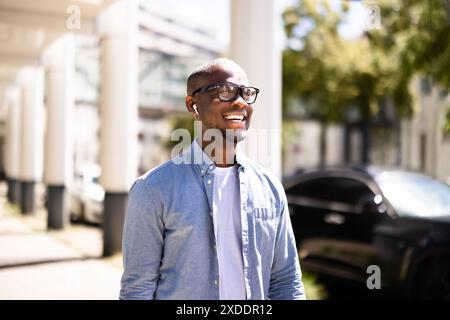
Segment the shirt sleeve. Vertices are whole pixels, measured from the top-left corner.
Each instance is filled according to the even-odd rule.
[[[139,178],[130,189],[127,210],[124,223],[123,242],[123,258],[124,270],[121,281],[120,299],[147,300],[154,299],[154,295],[159,277],[159,267],[163,250],[164,236],[164,226],[162,217],[163,213],[163,202],[158,189],[151,186],[148,181]]]
[[[305,300],[306,298],[302,281],[302,275],[298,257],[295,239],[288,209],[286,196],[283,189],[282,194],[282,199],[280,207],[280,221],[278,227],[274,251],[274,259],[272,265],[272,270],[268,297],[269,299],[288,300]]]

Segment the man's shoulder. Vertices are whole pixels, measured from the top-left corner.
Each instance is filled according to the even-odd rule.
[[[141,176],[137,179],[148,180],[152,180],[157,179],[163,177],[171,172],[174,168],[173,169],[174,164],[171,159],[151,169],[146,172]]]
[[[177,171],[180,167],[177,163],[173,161],[175,159],[171,159],[161,164],[156,167],[149,170],[135,180],[133,187],[138,184],[147,187],[158,187],[163,186],[168,184],[172,178],[177,176]]]

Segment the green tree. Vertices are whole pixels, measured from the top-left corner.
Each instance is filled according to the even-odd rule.
[[[337,121],[342,122],[350,121],[352,116],[362,123],[367,127],[370,119],[380,111],[380,104],[391,90],[391,83],[387,80],[395,69],[395,62],[389,59],[382,48],[372,48],[368,38],[364,37],[350,40],[342,38],[338,32],[338,28],[342,21],[347,8],[344,6],[342,14],[334,11],[327,0],[307,0],[299,1],[297,6],[288,8],[283,15],[286,33],[290,45],[283,54],[284,108],[285,114],[297,113],[299,104],[293,104],[292,101],[299,101],[304,115],[320,120],[322,124],[321,145],[321,161],[323,165],[326,151],[324,134],[328,123]],[[362,157],[363,161],[368,162],[369,139],[367,133],[364,137],[363,153]]]
[[[347,122],[357,119],[363,124],[363,161],[368,162],[368,154],[370,142],[368,129],[370,121],[382,115],[387,104],[393,104],[396,117],[411,116],[414,112],[414,104],[409,88],[410,81],[415,74],[422,73],[436,80],[442,87],[447,87],[449,80],[448,65],[450,56],[449,51],[448,12],[443,0],[380,1],[376,3],[380,8],[382,28],[367,31],[364,36],[357,39],[344,39],[339,35],[338,28],[346,15],[348,1],[342,1],[342,13],[332,10],[328,0],[300,0],[297,5],[287,8],[283,15],[285,30],[289,44],[283,55],[283,106],[285,115],[299,114],[320,120],[322,124],[321,154],[323,163],[325,155],[324,133],[327,123],[332,121]]]
[[[413,77],[418,74],[428,78],[435,85],[448,92],[450,88],[450,43],[450,0],[379,0],[377,3],[380,9],[383,29],[377,30],[371,30],[367,35],[373,47],[382,48],[390,55],[398,59],[396,73],[393,79],[394,85],[394,92],[393,97],[396,104],[411,101],[408,85]],[[450,133],[450,109],[446,117],[446,124],[444,130]]]

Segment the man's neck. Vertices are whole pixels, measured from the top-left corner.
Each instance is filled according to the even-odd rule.
[[[229,167],[235,165],[236,147],[238,143],[227,143],[226,143],[225,139],[222,147],[218,146],[214,146],[214,141],[202,141],[202,149],[213,161],[217,167]]]

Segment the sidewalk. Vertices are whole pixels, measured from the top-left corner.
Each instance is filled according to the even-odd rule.
[[[46,209],[39,209],[33,216],[23,216],[18,208],[8,203],[6,199],[6,183],[0,182],[0,300],[11,299],[79,299],[87,300],[98,299],[105,300],[118,299],[122,269],[122,255],[117,255],[110,258],[101,258],[102,248],[102,237],[101,228],[81,225],[72,225],[63,231],[46,231]]]

